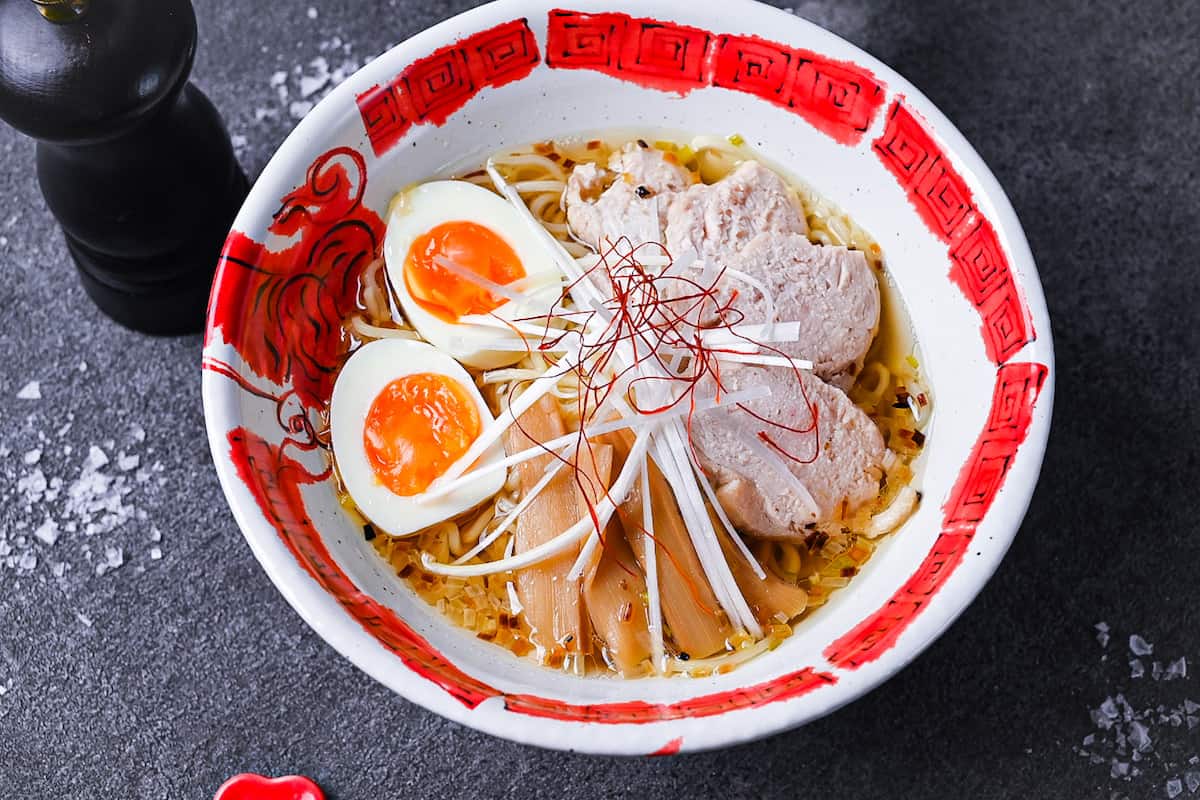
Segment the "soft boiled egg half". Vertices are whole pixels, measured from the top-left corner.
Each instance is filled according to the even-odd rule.
[[[494,418],[467,371],[452,358],[424,342],[388,339],[372,342],[358,349],[345,364],[335,384],[330,407],[331,441],[342,483],[361,512],[383,531],[398,536],[412,533],[468,510],[498,493],[505,479],[505,470],[493,470],[450,493],[429,501],[420,498],[433,482],[458,462]],[[478,460],[487,463],[504,457],[499,442]]]
[[[425,340],[466,365],[486,369],[515,363],[527,354],[517,334],[504,323],[546,314],[561,295],[560,273],[543,244],[517,210],[495,193],[469,182],[452,180],[423,183],[398,195],[390,207],[384,249],[389,279],[407,319]]]

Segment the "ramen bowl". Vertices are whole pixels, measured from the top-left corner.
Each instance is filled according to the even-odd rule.
[[[1035,486],[1050,425],[1054,372],[1050,327],[1033,259],[1011,205],[985,164],[948,120],[906,80],[861,50],[800,18],[747,0],[707,3],[649,0],[631,6],[581,0],[565,8],[550,2],[500,0],[441,23],[378,57],[330,94],[298,125],[263,171],[234,224],[215,278],[204,351],[203,393],[210,447],[227,500],[253,552],[288,602],[334,648],[384,685],[440,715],[494,735],[539,746],[603,754],[668,754],[726,746],[802,725],[860,696],[901,669],[951,624],[992,575],[1017,531]],[[450,624],[394,574],[342,507],[314,428],[346,349],[342,317],[351,273],[376,257],[389,201],[397,190],[510,146],[615,127],[741,135],[749,145],[841,206],[882,245],[890,276],[908,307],[936,403],[918,479],[924,502],[901,530],[886,539],[852,584],[806,618],[780,646],[723,675],[626,680],[575,676],[536,665]]]

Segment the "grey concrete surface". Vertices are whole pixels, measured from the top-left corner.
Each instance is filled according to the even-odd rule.
[[[396,797],[691,797],[1050,798],[1187,797],[1200,735],[1172,711],[1200,694],[1195,678],[1153,680],[1153,661],[1200,658],[1200,532],[1196,524],[1199,264],[1200,6],[1183,2],[916,2],[805,0],[794,9],[874,53],[920,86],[974,143],[1014,200],[1042,272],[1058,345],[1058,409],[1041,484],[1020,535],[1002,567],[971,609],[914,664],[866,698],[802,730],[723,752],[663,760],[613,760],[544,752],[499,741],[444,721],[387,692],[334,653],[291,610],[258,567],[226,508],[209,460],[199,396],[200,338],[150,339],[118,329],[89,306],[36,186],[32,142],[0,127],[0,541],[38,561],[0,569],[0,798],[205,798],[235,772],[307,773],[338,800]],[[290,128],[303,74],[358,63],[471,2],[195,0],[202,33],[194,77],[226,115],[248,173],[255,175]],[[32,538],[49,514],[65,525],[62,500],[26,503],[33,469],[72,486],[93,444],[111,459],[99,472],[129,489],[102,533],[62,532],[52,547]],[[1114,730],[1132,730],[1117,708],[1117,728],[1104,729],[1104,700],[1123,692],[1152,742],[1139,756],[1115,754]],[[1137,679],[1126,640],[1135,632],[1156,645]],[[39,380],[41,400],[17,399],[22,388]],[[1108,623],[1112,640],[1101,648],[1094,624]],[[276,71],[285,72],[286,101],[271,82]]]

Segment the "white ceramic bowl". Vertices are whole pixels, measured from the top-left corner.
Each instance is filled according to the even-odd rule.
[[[850,44],[804,20],[751,1],[640,0],[631,18],[604,0],[578,0],[570,13],[541,0],[502,0],[438,24],[377,58],[329,95],[301,122],[267,166],[234,224],[214,286],[204,357],[203,395],[212,452],[228,502],[255,554],[284,596],[325,640],[376,679],[429,710],[495,735],[540,746],[610,754],[672,753],[730,745],[803,724],[861,695],[908,663],[962,612],[996,568],[1020,524],[1036,482],[1052,414],[1053,359],[1049,322],[1031,253],[1010,204],[986,166],[950,122],[902,77]],[[851,213],[882,244],[889,268],[910,309],[937,401],[922,480],[925,499],[915,517],[884,543],[853,583],[807,619],[780,648],[726,675],[703,679],[581,680],[537,667],[449,625],[393,575],[339,508],[311,438],[310,418],[332,387],[348,281],[381,243],[383,211],[396,189],[505,146],[614,126],[663,127],[701,133],[740,133],[761,153],[799,175]]]

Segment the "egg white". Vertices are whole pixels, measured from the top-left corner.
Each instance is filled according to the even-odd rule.
[[[482,187],[463,181],[436,181],[419,185],[405,192],[393,202],[389,212],[384,250],[389,279],[406,317],[423,338],[461,362],[474,367],[488,369],[515,363],[524,356],[524,352],[507,349],[493,350],[499,340],[513,341],[516,337],[502,328],[471,322],[480,319],[477,315],[464,316],[456,323],[446,322],[423,309],[410,294],[404,281],[404,264],[414,240],[438,225],[455,221],[470,221],[486,227],[504,240],[514,251],[527,274],[521,284],[528,289],[529,302],[508,301],[494,310],[493,314],[509,320],[546,313],[561,293],[560,272],[545,247],[517,210],[501,197]]]
[[[452,358],[424,342],[387,339],[369,343],[355,352],[343,367],[335,384],[330,407],[330,423],[333,453],[344,485],[362,514],[378,528],[395,536],[410,534],[466,511],[500,491],[506,477],[504,470],[493,471],[436,500],[419,501],[420,495],[406,497],[394,493],[378,480],[368,459],[363,440],[365,422],[373,401],[389,383],[410,374],[432,373],[444,376],[460,384],[477,405],[482,426],[486,427],[494,418],[468,373]],[[489,463],[504,457],[502,447],[498,442],[478,462]]]

